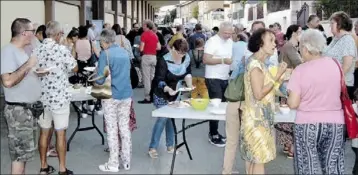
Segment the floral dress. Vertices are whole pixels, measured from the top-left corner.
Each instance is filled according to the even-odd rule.
[[[272,77],[264,63],[254,58],[250,58],[250,62],[247,67],[247,71],[244,76],[245,92],[245,100],[243,108],[243,114],[241,123],[240,134],[240,147],[241,155],[243,159],[249,162],[256,163],[266,163],[272,160],[276,157],[276,150],[274,134],[274,113],[275,105],[274,101],[275,97],[275,91],[273,90],[266,95],[261,101],[256,100],[253,94],[250,75],[251,71],[255,68],[261,69],[264,74],[264,86],[272,81]]]

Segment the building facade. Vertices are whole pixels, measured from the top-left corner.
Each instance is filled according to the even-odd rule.
[[[22,17],[30,19],[34,23],[40,24],[45,24],[49,21],[54,20],[59,21],[66,28],[78,27],[80,25],[84,25],[92,20],[102,20],[106,23],[115,24],[119,24],[129,31],[133,23],[140,23],[146,19],[154,20],[155,9],[168,5],[174,5],[179,3],[179,1],[161,1],[139,0],[79,0],[75,1],[59,0],[49,0],[27,1],[17,1],[14,0],[10,1],[1,1],[1,47],[8,43],[10,41],[11,35],[10,27],[12,22],[15,18]]]

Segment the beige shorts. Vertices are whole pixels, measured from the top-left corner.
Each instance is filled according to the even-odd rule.
[[[39,117],[39,121],[38,122],[41,128],[44,129],[50,129],[52,126],[52,122],[53,120],[55,130],[60,130],[67,129],[68,127],[70,112],[70,105],[65,105],[64,107],[54,110],[51,111],[47,109],[44,110],[44,115]]]

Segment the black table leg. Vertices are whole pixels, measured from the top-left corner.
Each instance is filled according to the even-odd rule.
[[[187,152],[191,161],[192,159],[193,161],[192,157],[188,144],[186,140],[186,130],[195,126],[198,125],[208,122],[210,120],[206,120],[191,124],[187,126],[185,124],[185,119],[182,120],[182,130],[178,131],[177,130],[175,122],[175,119],[172,118],[170,119],[173,125],[175,135],[174,151],[172,159],[171,167],[170,171],[170,175],[172,175],[174,170],[176,156],[177,148],[178,150],[181,146],[185,145]],[[182,132],[183,140],[184,141],[179,144],[178,143],[177,135]]]
[[[179,147],[178,144],[177,134],[177,130],[175,122],[175,119],[171,118],[171,121],[173,125],[174,131],[174,135],[175,133],[174,137],[175,137],[174,143],[175,147],[174,145],[174,151],[172,159],[170,174],[171,175],[173,174],[175,164],[176,154],[177,148]]]
[[[186,136],[185,129],[186,131],[185,121],[187,120],[183,119],[182,122],[182,132],[183,142],[185,146],[190,159],[191,160],[193,160],[192,157],[191,153],[186,140]]]
[[[74,131],[71,135],[68,141],[67,142],[67,151],[71,150],[70,149],[70,144],[75,135],[78,131],[84,131],[91,130],[95,129],[100,135],[102,140],[102,145],[104,145],[104,137],[103,135],[96,125],[94,120],[95,116],[95,112],[96,106],[89,114],[88,111],[83,111],[74,103],[76,102],[71,102],[71,103],[75,110],[77,114],[77,125]],[[83,113],[87,113],[85,114],[91,115],[92,119],[92,127],[90,127],[80,128],[81,114]],[[99,103],[99,101],[97,101],[96,104],[97,106]],[[82,105],[81,106],[82,108]]]

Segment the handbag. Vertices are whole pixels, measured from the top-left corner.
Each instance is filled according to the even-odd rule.
[[[91,95],[96,98],[99,99],[108,99],[112,98],[111,81],[110,77],[109,60],[109,56],[107,51],[106,50],[107,60],[107,66],[105,66],[104,70],[104,74],[105,75],[94,78],[93,77],[98,74],[97,73],[98,70],[94,73],[88,77],[88,82],[93,82],[93,86],[91,90]],[[101,79],[105,78],[105,80],[104,84],[100,85],[94,82]]]
[[[351,99],[349,97],[346,86],[344,78],[343,72],[340,65],[337,60],[333,59],[333,60],[337,65],[339,68],[341,76],[341,94],[342,108],[344,113],[344,117],[346,126],[346,130],[348,135],[348,138],[352,139],[354,138],[358,138],[358,123],[356,118],[357,116],[353,108]]]
[[[135,66],[132,60],[130,60],[131,67],[130,70],[130,76],[132,89],[134,89],[138,86],[139,82],[139,78],[137,72],[135,68]],[[119,43],[122,48],[124,48],[125,47],[124,42],[122,37],[123,37],[125,36],[120,36],[120,40]]]
[[[243,101],[245,100],[244,87],[244,73],[242,73],[239,75],[234,79],[230,80],[230,81],[227,88],[226,89],[224,95],[226,99],[230,102],[234,102]]]
[[[93,51],[93,46],[91,41],[88,42],[90,42],[91,50],[91,56],[89,60],[88,61],[88,66],[95,66],[95,64],[98,60],[97,56]]]

